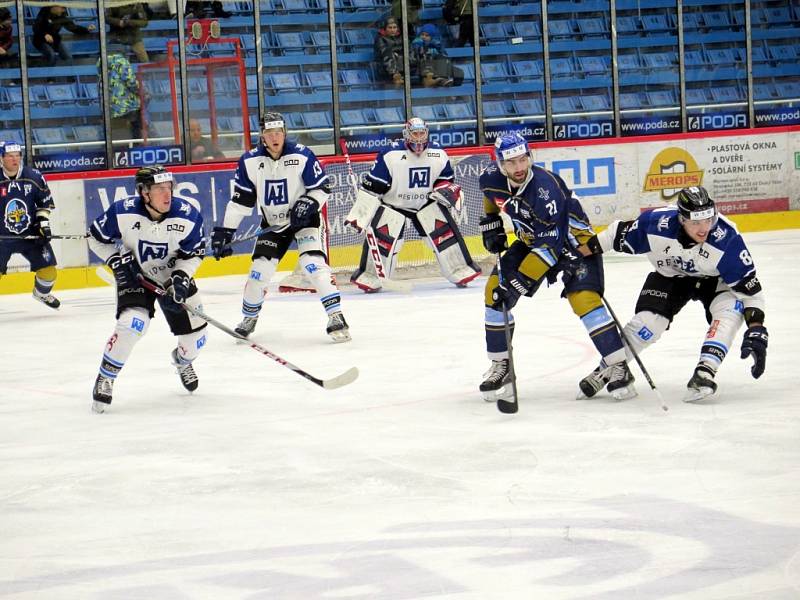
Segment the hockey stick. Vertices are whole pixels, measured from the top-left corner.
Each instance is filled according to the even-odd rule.
[[[504,331],[507,347],[509,362],[509,371],[512,388],[512,398],[510,401],[501,398],[497,400],[497,407],[500,412],[507,414],[512,414],[518,412],[519,407],[518,400],[518,394],[516,382],[516,375],[514,365],[509,313],[505,301],[503,301],[502,308],[504,323]],[[501,260],[501,256],[498,252],[497,257],[497,265],[498,281],[502,281]]]
[[[381,282],[382,286],[391,291],[410,292],[413,288],[413,283],[406,281],[398,281],[389,278],[384,269],[377,241],[369,225],[365,226],[365,240],[369,249],[369,253],[376,271],[376,275]],[[358,192],[358,187],[357,178],[353,170],[349,153],[344,138],[340,138],[339,143],[345,159],[348,170],[348,182],[352,186],[357,198]]]
[[[357,378],[359,373],[357,368],[353,367],[338,376],[326,380],[320,379],[282,358],[261,345],[249,341],[246,337],[242,336],[218,321],[207,315],[200,308],[194,308],[184,302],[181,306],[194,315],[233,337],[248,344],[251,348],[293,371],[302,377],[327,390],[337,389],[353,382]],[[139,279],[144,287],[161,297],[166,297],[170,296],[169,292],[140,275]]]
[[[668,407],[665,403],[660,391],[656,387],[653,381],[640,358],[638,354],[629,340],[625,331],[605,296],[601,296],[602,299],[622,337],[623,341],[634,358],[640,370],[655,393],[664,411],[668,411]]]
[[[1,235],[0,236],[0,240],[39,240],[43,239],[42,236],[28,235],[29,236]],[[88,236],[88,234],[76,235],[57,235],[53,234],[50,239],[57,240],[65,240],[78,239],[85,240]]]

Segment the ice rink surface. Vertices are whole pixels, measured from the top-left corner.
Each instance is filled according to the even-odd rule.
[[[111,288],[59,292],[62,310],[53,312],[25,295],[0,297],[0,598],[64,600],[310,599],[755,599],[800,599],[800,394],[798,390],[798,310],[800,230],[746,234],[766,295],[770,343],[765,376],[756,382],[739,356],[740,334],[717,378],[720,388],[713,400],[693,405],[680,402],[706,328],[699,303],[690,303],[643,360],[670,408],[666,414],[634,365],[639,398],[616,403],[607,395],[576,401],[577,381],[595,367],[598,356],[556,285],[517,305],[515,351],[521,397],[519,414],[505,416],[481,399],[476,387],[488,365],[483,344],[482,279],[468,289],[457,289],[440,279],[419,281],[412,292],[365,295],[348,288],[342,298],[354,341],[335,346],[324,333],[326,319],[316,296],[268,296],[254,340],[319,377],[331,377],[354,365],[362,372],[355,384],[326,392],[215,329],[195,365],[201,385],[193,396],[183,390],[168,358],[175,343],[159,313],[119,377],[107,414],[90,413],[91,389],[113,321]],[[621,320],[628,321],[649,264],[643,259],[610,256],[606,262],[608,300]],[[231,325],[237,324],[244,276],[199,280],[206,313]]]

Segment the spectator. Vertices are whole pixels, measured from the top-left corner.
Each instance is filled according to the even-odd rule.
[[[407,0],[407,5],[408,21],[406,27],[408,37],[413,38],[416,27],[419,23],[419,12],[422,7],[422,0]],[[402,31],[403,26],[403,20],[401,0],[392,0],[392,5],[391,16],[395,18]]]
[[[32,28],[33,36],[33,46],[41,52],[48,66],[55,66],[58,54],[65,62],[72,63],[72,57],[68,49],[62,42],[60,31],[62,27],[77,35],[86,35],[96,30],[96,27],[92,24],[86,27],[75,24],[66,14],[66,7],[59,5],[41,7]]]
[[[119,50],[109,49],[108,56],[108,85],[111,113],[111,136],[114,141],[125,141],[141,138],[142,126],[140,110],[141,106],[138,83],[134,69],[126,57]],[[99,58],[97,64],[98,73],[102,70]]]
[[[192,162],[207,160],[218,160],[226,158],[224,154],[212,140],[203,136],[202,124],[196,119],[189,119],[189,134],[191,149]]]
[[[412,42],[410,56],[411,65],[415,68],[424,86],[429,87],[459,85],[463,80],[463,71],[453,66],[442,45],[436,26],[432,24],[427,24],[420,27],[418,35]]]
[[[11,48],[15,40],[14,39],[12,25],[12,16],[9,10],[4,7],[0,7],[0,66],[5,67],[12,67],[17,66],[17,56],[12,52]]]
[[[109,24],[109,40],[131,47],[139,62],[149,62],[149,57],[144,45],[141,29],[147,26],[148,22],[144,6],[140,3],[135,3],[109,8],[106,12],[106,20]]]
[[[468,44],[474,47],[474,38],[473,25],[472,4],[471,0],[446,0],[443,6],[443,16],[448,25],[454,26],[458,28],[458,32],[455,45],[462,48]]]
[[[398,22],[394,17],[388,17],[383,29],[379,29],[374,44],[376,58],[381,74],[388,80],[399,86],[404,84],[404,77],[403,48],[404,42]]]
[[[228,18],[233,14],[223,9],[222,2],[216,0],[212,2],[195,0],[187,2],[186,7],[186,17],[201,18]]]

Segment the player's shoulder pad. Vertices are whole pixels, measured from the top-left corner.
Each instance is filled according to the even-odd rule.
[[[659,235],[666,236],[675,236],[681,227],[677,208],[673,206],[659,207],[644,211],[636,218],[643,230]]]
[[[496,185],[506,185],[505,176],[499,170],[496,164],[493,162],[486,166],[479,176],[479,182],[482,187],[485,184],[493,183]]]
[[[117,214],[143,214],[144,208],[142,200],[139,196],[127,196],[129,197],[122,198],[116,201],[111,205]]]
[[[202,213],[190,202],[181,198],[173,198],[168,216],[184,218],[192,220],[196,220],[198,216]]]
[[[45,183],[43,174],[37,169],[31,166],[23,165],[23,166],[20,172],[20,179],[26,179],[30,180],[34,182],[39,186],[44,187]]]

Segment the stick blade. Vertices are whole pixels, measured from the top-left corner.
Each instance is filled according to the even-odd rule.
[[[358,367],[352,367],[352,368],[333,378],[327,380],[323,380],[322,385],[323,388],[329,390],[336,389],[348,385],[357,379],[359,375]]]
[[[518,412],[519,407],[518,403],[515,399],[511,400],[499,399],[497,401],[497,407],[500,412],[506,414],[513,414]]]

